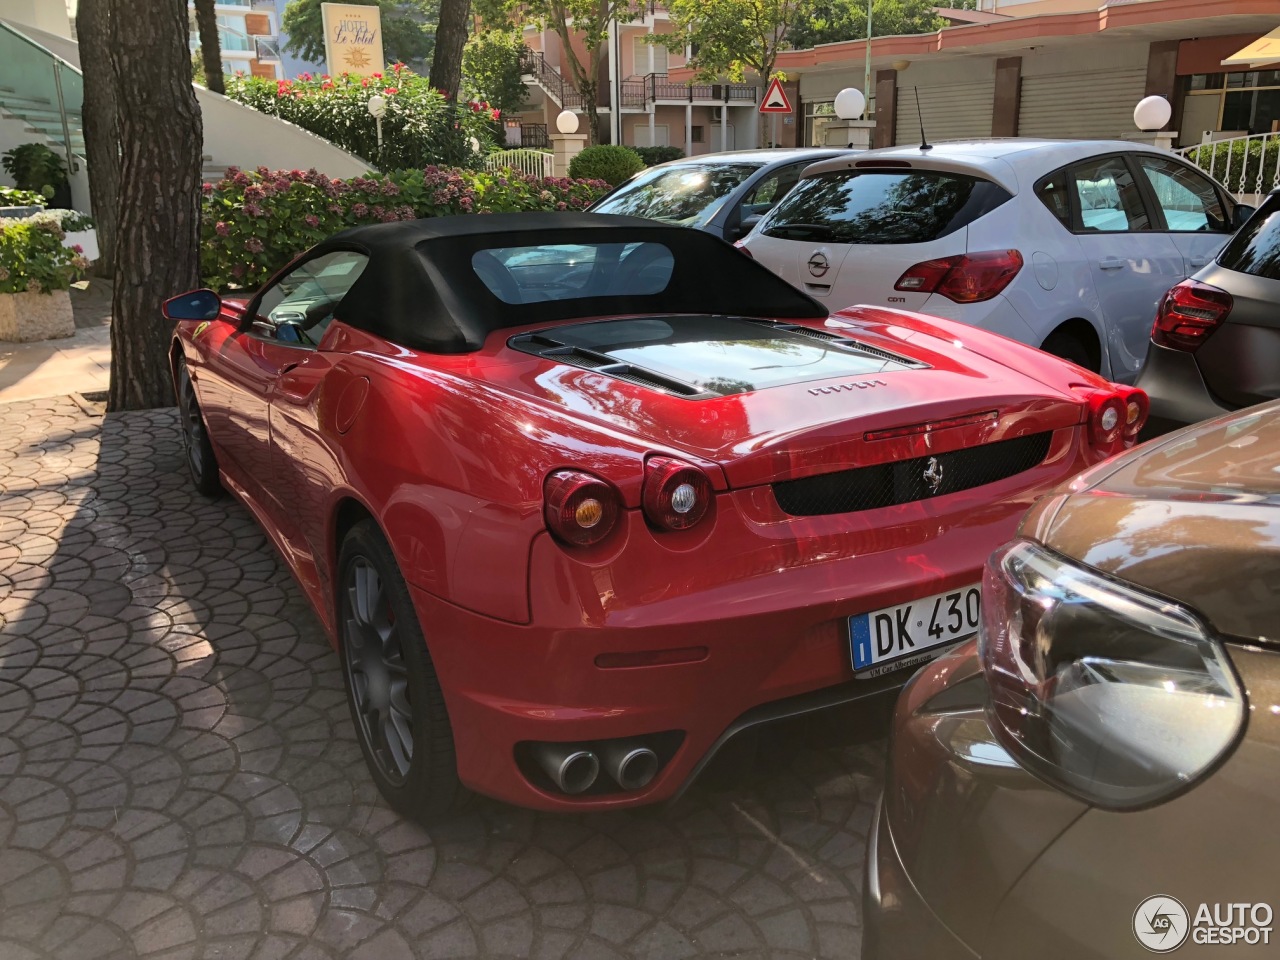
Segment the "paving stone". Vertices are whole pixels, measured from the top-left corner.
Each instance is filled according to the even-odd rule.
[[[175,411],[159,410],[92,418],[67,398],[0,404],[0,960],[329,960],[494,957],[544,958],[827,957],[855,960],[859,951],[861,868],[883,764],[883,743],[787,735],[733,788],[694,785],[676,806],[591,816],[541,815],[481,799],[458,818],[426,828],[396,816],[373,789],[352,733],[338,662],[303,596],[247,512],[229,498],[207,501],[192,490],[185,473]]]

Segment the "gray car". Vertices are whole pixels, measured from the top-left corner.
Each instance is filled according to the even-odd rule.
[[[1032,506],[1016,538],[989,558],[982,589],[979,637],[920,669],[897,701],[884,795],[871,830],[865,884],[863,960],[1134,960],[1177,950],[1179,959],[1259,960],[1278,956],[1280,892],[1280,632],[1276,588],[1280,574],[1280,403],[1273,402],[1183,429],[1099,464]]]
[[[803,170],[812,163],[856,151],[804,147],[800,149],[760,149],[700,155],[660,164],[643,170],[591,206],[588,212],[629,215],[703,230],[731,242],[745,236],[763,216],[795,186]]]
[[[1156,431],[1187,424],[1280,397],[1280,194],[1278,190],[1248,219],[1215,260],[1168,292],[1158,307],[1146,361],[1137,383],[1151,398],[1151,428]]]

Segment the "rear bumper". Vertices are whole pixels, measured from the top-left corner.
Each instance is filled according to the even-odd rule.
[[[413,595],[452,720],[460,779],[475,791],[522,806],[553,810],[611,809],[664,801],[678,796],[713,754],[741,732],[773,720],[894,692],[912,671],[904,669],[873,679],[855,679],[849,644],[849,617],[977,583],[988,554],[1011,536],[1034,499],[1091,463],[1074,432],[1036,471],[932,500],[838,516],[777,519],[751,506],[751,491],[731,492],[705,531],[689,531],[683,539],[655,537],[637,511],[627,511],[617,544],[597,553],[562,549],[545,533],[535,538],[529,557],[531,622],[519,625],[469,611],[415,587]],[[647,787],[629,792],[564,795],[521,767],[524,742],[576,743],[664,734],[679,731],[679,745]],[[653,666],[600,666],[598,656],[691,649],[701,654],[687,662]]]
[[[898,855],[881,802],[877,806],[869,837],[864,880],[862,960],[977,960],[978,955],[952,934],[926,904],[912,883]]]
[[[1136,381],[1136,386],[1144,390],[1150,398],[1150,429],[1157,433],[1216,417],[1231,412],[1234,408],[1225,404],[1211,393],[1201,373],[1194,354],[1163,347],[1150,343],[1145,363]]]

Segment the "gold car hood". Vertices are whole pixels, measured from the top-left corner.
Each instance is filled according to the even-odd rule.
[[[1280,418],[1280,403],[1269,403],[1183,430],[1139,447],[1084,473],[1065,492],[1042,500],[1024,521],[1023,533],[1090,566],[1179,601],[1201,613],[1218,632],[1246,641],[1280,643]]]

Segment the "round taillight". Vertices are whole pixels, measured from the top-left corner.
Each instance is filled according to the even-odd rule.
[[[674,458],[659,456],[647,460],[643,492],[643,505],[645,514],[651,524],[663,530],[683,530],[693,527],[708,513],[713,493],[710,481],[704,472],[697,467]]]
[[[1127,419],[1127,404],[1122,397],[1114,393],[1099,393],[1090,398],[1090,432],[1093,443],[1100,447],[1111,447],[1121,440]]]
[[[620,510],[618,493],[607,482],[584,472],[573,470],[558,470],[549,475],[544,485],[544,516],[548,529],[559,539],[572,545],[585,546],[597,543],[607,537],[616,524]]]

